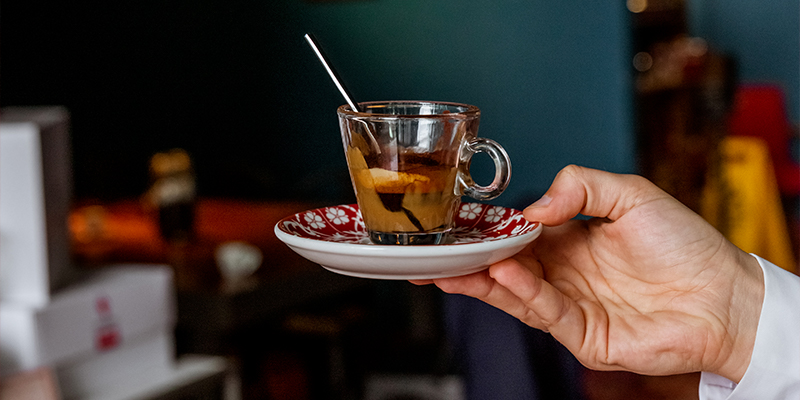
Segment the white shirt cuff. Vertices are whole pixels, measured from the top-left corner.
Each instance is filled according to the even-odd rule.
[[[742,379],[738,385],[722,377],[709,373],[702,373],[699,390],[700,400],[800,399],[800,277],[793,274],[755,255],[764,273],[765,294],[750,363]]]

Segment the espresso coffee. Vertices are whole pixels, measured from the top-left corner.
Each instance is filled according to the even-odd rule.
[[[435,245],[452,243],[455,215],[463,195],[481,201],[490,200],[498,196],[508,184],[511,170],[510,161],[504,149],[493,140],[477,137],[480,114],[478,107],[458,103],[418,101],[377,101],[360,103],[357,111],[349,105],[340,106],[337,111],[345,151],[351,178],[366,230],[372,243],[399,245]],[[480,152],[488,154],[495,162],[495,178],[488,187],[475,184],[470,175],[470,162],[473,155]]]
[[[444,165],[437,159],[437,153],[416,154],[412,152],[396,155],[390,160],[380,156],[364,156],[358,148],[350,147],[347,152],[348,160],[358,201],[365,224],[370,227],[373,232],[371,239],[374,243],[397,244],[429,244],[438,243],[452,228],[452,216],[458,206],[459,195],[455,189],[457,169]],[[387,169],[387,164],[391,164],[392,170]]]

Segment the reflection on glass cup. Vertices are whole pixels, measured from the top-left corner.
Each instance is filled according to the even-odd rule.
[[[507,187],[511,172],[510,161],[502,146],[491,140],[477,137],[480,114],[478,107],[457,103],[406,101],[360,102],[360,112],[354,112],[349,105],[340,106],[337,111],[348,165],[359,207],[371,241],[377,244],[445,244],[453,227],[454,215],[459,206],[461,196],[466,195],[478,200],[489,200],[498,196]],[[496,171],[493,181],[489,186],[480,186],[473,181],[469,172],[471,157],[478,152],[485,152],[493,159]]]

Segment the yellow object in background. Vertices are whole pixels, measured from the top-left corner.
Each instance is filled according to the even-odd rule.
[[[796,262],[792,251],[786,219],[783,209],[772,164],[766,144],[762,139],[753,137],[729,136],[720,143],[720,163],[716,174],[712,174],[704,189],[700,213],[704,218],[718,229],[734,244],[746,252],[756,254],[791,272],[796,272]]]

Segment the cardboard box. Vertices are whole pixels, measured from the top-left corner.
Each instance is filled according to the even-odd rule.
[[[46,365],[58,369],[122,347],[154,332],[171,332],[174,327],[176,316],[172,269],[166,266],[146,265],[120,265],[104,268],[83,281],[56,293],[47,305],[40,307],[29,307],[13,303],[0,303],[0,375],[4,376]]]
[[[160,368],[133,374],[127,377],[120,377],[103,386],[77,392],[71,392],[67,391],[63,393],[63,400],[114,400],[157,399],[241,399],[239,378],[226,359],[219,356],[185,355],[175,360],[171,368],[164,370]]]
[[[56,376],[61,395],[64,400],[81,399],[101,393],[115,392],[121,387],[132,386],[141,388],[143,384],[171,375],[174,368],[175,358],[173,331],[162,329],[140,335],[113,349],[64,364],[56,368]]]
[[[15,302],[37,306],[45,305],[53,292],[68,285],[76,276],[75,269],[70,265],[69,236],[67,221],[72,199],[72,160],[70,140],[70,115],[64,107],[7,107],[0,110],[0,200],[0,296],[2,302]]]

